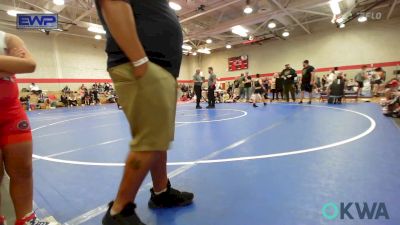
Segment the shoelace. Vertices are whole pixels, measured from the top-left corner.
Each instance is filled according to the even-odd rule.
[[[36,217],[28,222],[30,223],[28,224],[33,225],[49,225],[50,223],[45,221],[41,221]]]

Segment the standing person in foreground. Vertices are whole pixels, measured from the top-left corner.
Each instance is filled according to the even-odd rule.
[[[205,108],[210,109],[215,108],[215,104],[216,100],[215,95],[216,86],[217,76],[215,75],[212,67],[209,67],[208,70],[209,75],[208,84],[208,106]]]
[[[4,175],[4,169],[10,177],[10,193],[13,203],[16,216],[16,225],[45,225],[49,224],[48,222],[40,221],[33,211],[33,189],[32,166],[32,137],[30,125],[28,118],[19,101],[19,90],[16,81],[15,74],[26,73],[31,73],[35,71],[36,64],[31,54],[26,48],[24,42],[17,36],[0,31],[0,182]],[[0,215],[0,224],[5,224],[5,218]]]
[[[302,104],[303,102],[304,96],[304,92],[308,92],[309,94],[309,100],[308,104],[311,104],[312,100],[312,92],[313,87],[315,84],[315,69],[313,66],[309,65],[309,61],[308,60],[304,60],[303,65],[302,77],[301,88],[301,98],[299,104]]]
[[[182,34],[180,25],[176,16],[165,0],[142,1],[138,0],[95,0],[99,15],[107,34],[108,71],[114,83],[116,91],[119,97],[119,102],[129,122],[133,139],[130,145],[131,151],[127,158],[123,176],[116,199],[111,203],[103,219],[103,225],[127,224],[132,225],[143,225],[135,211],[136,206],[133,201],[146,175],[150,171],[154,187],[150,190],[151,197],[147,205],[151,208],[165,208],[190,205],[194,197],[193,193],[181,192],[172,188],[167,176],[167,150],[174,137],[174,131],[177,95],[177,78],[182,58]]]
[[[202,96],[202,86],[204,79],[202,76],[201,78],[200,69],[196,69],[196,73],[193,75],[194,87],[194,91],[196,95],[196,109],[202,109],[201,105],[200,107],[200,103]]]
[[[254,86],[255,88],[254,93],[255,99],[254,97],[253,107],[258,107],[256,103],[258,102],[256,101],[262,101],[265,107],[267,105],[266,100],[262,95],[266,92],[263,82],[262,78],[260,78],[260,74],[256,74],[256,80],[254,82]]]
[[[293,102],[297,101],[296,100],[295,93],[294,81],[295,77],[297,77],[296,71],[292,68],[291,68],[289,64],[287,64],[286,63],[285,68],[281,73],[282,78],[283,76],[284,82],[284,95],[286,99],[287,102],[289,102],[289,94],[290,92]]]
[[[355,81],[357,82],[358,86],[357,92],[357,96],[363,96],[362,93],[362,92],[364,85],[364,81],[367,79],[368,75],[366,70],[368,66],[364,65],[361,67],[361,71],[358,72],[355,77]]]

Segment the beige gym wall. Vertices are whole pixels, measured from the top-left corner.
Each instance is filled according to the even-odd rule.
[[[217,51],[209,55],[188,56],[189,65],[183,65],[191,70],[189,74],[183,74],[180,79],[190,79],[196,67],[200,67],[205,73],[208,66],[212,66],[219,77],[227,77],[238,76],[242,71],[231,72],[227,71],[228,67],[228,58],[234,56],[249,55],[249,74],[264,73],[268,73],[281,71],[286,63],[290,64],[297,70],[302,68],[301,64],[304,59],[309,59],[311,64],[318,68],[353,65],[396,61],[400,61],[400,17],[395,19],[378,21],[370,21],[362,24],[355,21],[349,23],[345,29],[332,29],[332,25],[328,20],[324,22],[325,26],[318,26],[319,30],[312,29],[312,35],[292,35],[286,40],[278,40],[266,42],[261,45],[256,45],[240,47],[235,47],[230,50]],[[357,71],[356,70],[349,70],[344,72],[351,78]],[[392,75],[395,67],[386,67],[387,74]]]

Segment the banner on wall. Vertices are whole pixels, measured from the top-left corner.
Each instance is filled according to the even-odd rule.
[[[248,56],[247,55],[243,55],[243,56],[232,57],[228,59],[228,70],[231,71],[243,70],[248,69],[249,64],[248,60]]]
[[[17,29],[57,29],[58,27],[58,14],[17,14],[17,16],[16,25]]]

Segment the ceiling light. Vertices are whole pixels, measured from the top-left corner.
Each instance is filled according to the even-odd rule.
[[[56,5],[60,5],[58,6],[64,5],[65,1],[64,3],[64,0],[53,0],[53,3]]]
[[[178,11],[182,9],[181,5],[178,4],[174,2],[169,2],[170,9],[171,7],[173,10]]]
[[[250,35],[249,38],[250,41],[253,41],[254,39],[254,35]]]
[[[283,37],[287,37],[291,34],[287,31],[284,31],[282,34]]]
[[[247,14],[251,14],[253,12],[253,8],[247,5],[244,9],[244,13]]]
[[[226,47],[227,49],[231,49],[233,47],[229,44],[227,44]]]
[[[345,24],[343,23],[339,25],[339,28],[344,28],[345,26]]]
[[[331,9],[334,15],[338,15],[342,12],[341,11],[339,4],[339,0],[330,0],[329,3]]]
[[[276,23],[274,22],[269,22],[268,24],[268,28],[272,29],[276,27]]]
[[[207,44],[210,44],[214,41],[212,39],[208,38],[206,41]]]
[[[183,44],[182,47],[182,49],[188,50],[188,51],[192,50],[192,46],[185,44]]]
[[[197,52],[193,52],[192,55],[195,56],[197,55]]]
[[[243,37],[247,37],[248,34],[247,34],[249,31],[243,27],[239,25],[235,26],[232,29],[232,33],[236,34]]]
[[[360,23],[365,22],[367,21],[367,17],[363,15],[363,16],[358,17],[358,22],[362,22]]]
[[[21,14],[22,12],[14,10],[8,10],[7,13],[9,16],[13,16],[15,17],[18,15],[16,14]]]
[[[103,28],[102,26],[98,25],[91,25],[88,27],[88,31],[101,34],[106,34],[106,32]]]
[[[102,39],[101,35],[96,35],[93,37],[97,40],[101,40]]]
[[[211,54],[211,53],[210,49],[206,48],[202,48],[204,49],[198,49],[197,52],[200,53],[207,54]]]

